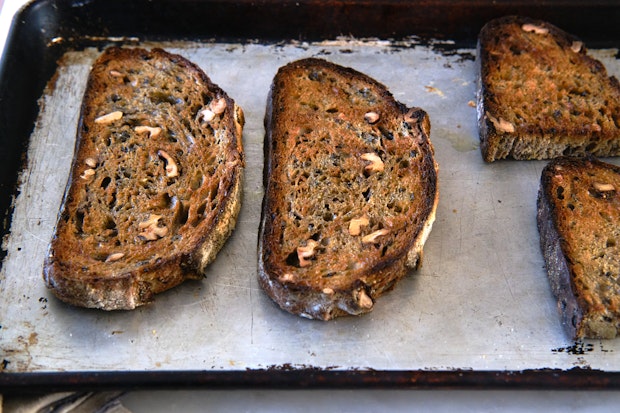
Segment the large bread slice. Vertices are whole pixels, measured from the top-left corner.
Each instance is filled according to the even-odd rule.
[[[616,77],[609,77],[602,63],[589,56],[582,41],[546,22],[517,16],[509,16],[490,21],[480,30],[478,46],[479,82],[478,113],[481,152],[485,161],[490,162],[503,158],[526,159],[548,159],[563,155],[574,155],[614,156],[620,154],[620,85]]]
[[[259,280],[263,289],[283,309],[304,317],[326,320],[342,315],[366,313],[372,309],[376,299],[395,284],[408,270],[419,266],[423,247],[431,229],[438,201],[437,169],[429,136],[431,124],[426,113],[420,108],[408,108],[396,101],[383,85],[359,72],[318,59],[310,58],[288,64],[278,71],[271,86],[265,121],[266,128],[264,181],[265,189],[259,239]]]
[[[244,162],[241,135],[243,123],[243,112],[224,91],[210,81],[200,68],[178,55],[170,54],[160,49],[151,50],[110,48],[105,51],[92,67],[83,101],[78,129],[75,154],[66,194],[44,267],[44,281],[60,299],[74,305],[108,310],[133,308],[151,301],[154,295],[177,285],[187,278],[199,279],[233,229],[240,206]]]
[[[575,158],[561,157],[550,162],[542,172],[538,201],[538,213],[537,218],[542,250],[553,293],[557,299],[562,321],[569,335],[575,338],[612,338],[620,334],[620,167],[599,161],[593,158]]]

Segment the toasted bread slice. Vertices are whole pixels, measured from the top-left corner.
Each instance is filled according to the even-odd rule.
[[[243,112],[225,92],[210,81],[201,69],[184,58],[158,49],[153,50],[108,48],[92,66],[82,105],[72,169],[56,228],[44,266],[44,281],[61,300],[74,305],[108,310],[131,309],[153,300],[153,295],[171,288],[189,278],[200,278],[234,228],[240,206],[244,161],[242,143]]]
[[[542,250],[553,293],[557,299],[563,325],[572,338],[612,338],[620,334],[620,167],[599,161],[593,158],[575,158],[561,157],[550,162],[542,172],[538,201],[538,213],[537,218]]]
[[[438,200],[437,168],[430,139],[430,121],[423,109],[406,107],[395,100],[382,84],[359,72],[318,59],[310,58],[291,63],[278,70],[271,87],[265,121],[266,128],[264,181],[265,189],[259,239],[259,280],[263,289],[284,310],[304,317],[325,320],[346,314],[357,315],[372,310],[375,300],[406,274],[409,268],[416,268],[420,263],[423,246],[431,230]]]
[[[603,64],[588,55],[585,45],[577,38],[546,22],[517,16],[509,16],[491,21],[484,26],[479,34],[478,49],[479,81],[478,106],[478,117],[481,149],[484,160],[490,162],[503,158],[526,159],[548,159],[563,155],[580,156],[590,154],[597,156],[615,156],[620,154],[620,85],[616,77],[609,77]]]

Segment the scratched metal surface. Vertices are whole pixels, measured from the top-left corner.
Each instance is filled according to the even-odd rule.
[[[278,366],[347,369],[449,370],[454,369],[499,370],[588,367],[610,371],[620,370],[620,340],[573,342],[562,331],[543,267],[535,221],[535,202],[542,162],[502,162],[484,165],[478,147],[475,107],[475,70],[473,49],[442,54],[441,47],[341,39],[317,44],[258,45],[177,43],[157,44],[195,61],[244,108],[246,116],[244,139],[247,161],[243,206],[236,231],[202,281],[190,282],[161,295],[152,304],[130,312],[103,312],[69,307],[56,300],[46,289],[41,278],[42,264],[51,235],[70,166],[79,106],[90,63],[98,56],[96,50],[67,53],[59,68],[56,80],[41,99],[41,113],[33,133],[8,238],[3,242],[8,254],[0,274],[0,355],[5,372],[112,370],[242,370]],[[256,279],[256,249],[262,187],[262,164],[263,118],[269,85],[278,67],[296,58],[317,56],[361,70],[387,85],[397,99],[410,106],[421,106],[429,113],[432,124],[431,136],[440,168],[440,201],[434,228],[425,248],[423,268],[411,274],[377,302],[373,312],[362,317],[341,318],[327,323],[298,318],[281,311],[261,292]],[[620,67],[614,51],[597,51],[597,55],[617,77]]]

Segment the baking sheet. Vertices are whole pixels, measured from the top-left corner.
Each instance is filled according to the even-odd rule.
[[[145,47],[161,46],[194,61],[245,110],[246,122],[243,138],[247,160],[243,205],[236,230],[202,281],[189,282],[158,296],[152,304],[130,312],[105,312],[75,308],[59,302],[46,290],[41,276],[43,259],[50,239],[71,163],[79,106],[89,67],[99,52],[93,48],[65,54],[55,77],[40,101],[41,112],[30,141],[27,167],[21,175],[10,231],[2,246],[8,253],[0,273],[0,351],[4,372],[149,371],[188,370],[231,371],[273,368],[343,370],[484,370],[569,369],[574,367],[620,371],[620,340],[575,342],[564,336],[547,281],[535,221],[535,200],[543,161],[483,163],[478,146],[475,101],[475,51],[467,48],[443,53],[442,44],[419,45],[415,40],[392,42],[341,38],[317,43],[292,42],[269,45],[254,44],[181,42],[140,44]],[[269,85],[279,66],[310,55],[359,69],[385,84],[401,103],[424,108],[431,116],[431,137],[439,166],[440,200],[435,224],[424,251],[423,267],[400,282],[393,291],[379,299],[371,314],[322,322],[303,319],[281,311],[260,289],[256,280],[258,226],[262,196],[263,118]],[[596,50],[595,55],[605,63],[610,73],[620,76],[618,50]]]

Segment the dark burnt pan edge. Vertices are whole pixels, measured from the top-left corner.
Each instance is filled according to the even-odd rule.
[[[279,390],[300,389],[438,389],[484,390],[508,389],[525,390],[596,390],[620,388],[620,373],[578,368],[568,370],[540,369],[517,371],[478,371],[457,369],[444,371],[424,370],[407,371],[397,370],[335,370],[312,368],[292,368],[288,366],[278,366],[266,369],[222,371],[181,371],[87,372],[50,372],[34,374],[22,373],[0,374],[0,391],[6,394],[20,394],[38,392],[135,390],[216,389],[275,389]]]
[[[364,1],[308,0],[297,1],[265,0],[162,0],[158,1],[144,0],[94,0],[81,2],[51,1],[58,17],[58,29],[64,31],[63,36],[79,35],[137,37],[144,39],[254,39],[265,41],[310,40],[330,39],[339,36],[391,38],[399,39],[413,35],[423,38],[448,39],[473,45],[479,30],[490,19],[508,14],[521,14],[547,20],[591,43],[618,44],[619,29],[616,23],[620,17],[620,8],[615,0],[594,0],[585,5],[578,1],[544,2],[531,0],[509,1],[454,0],[424,0],[416,1],[394,0]]]

